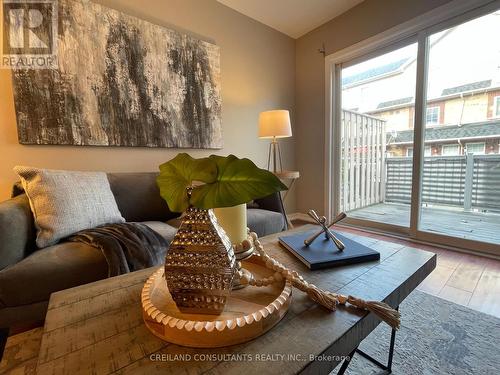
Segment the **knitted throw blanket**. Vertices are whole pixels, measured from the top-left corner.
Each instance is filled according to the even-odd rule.
[[[108,264],[108,276],[111,277],[158,265],[164,262],[168,246],[168,242],[160,235],[145,224],[137,223],[118,223],[116,224],[108,224],[91,229],[83,230],[67,238],[67,241],[77,242],[81,242],[101,250]]]

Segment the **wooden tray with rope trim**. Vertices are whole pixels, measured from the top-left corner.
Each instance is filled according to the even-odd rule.
[[[141,296],[144,322],[152,333],[163,340],[182,346],[202,348],[220,347],[238,344],[251,340],[267,332],[279,322],[286,313],[291,302],[292,292],[292,286],[290,282],[285,280],[263,287],[248,286],[242,289],[232,291],[227,302],[224,312],[220,315],[198,314],[186,314],[179,311],[171,297],[164,276],[163,266],[151,275],[144,285]],[[243,261],[243,267],[253,273],[255,277],[259,279],[271,276],[275,272],[267,269],[259,256],[253,256],[247,260]]]

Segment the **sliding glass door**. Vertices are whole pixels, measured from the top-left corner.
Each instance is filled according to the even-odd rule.
[[[424,160],[420,224],[420,231],[460,238],[500,244],[500,113],[497,108],[500,94],[500,12],[494,11],[486,15],[429,35],[429,59],[427,67],[426,115],[424,143],[428,153]]]
[[[340,189],[341,199],[340,206],[350,217],[406,227],[410,226],[410,209],[412,178],[412,161],[416,72],[417,44],[413,43],[358,63],[343,64],[341,73],[342,77],[341,152]],[[395,140],[404,139],[406,143],[401,147],[394,147]]]
[[[328,153],[332,154],[331,179],[331,213],[346,211],[349,223],[403,233],[418,239],[499,254],[500,236],[500,41],[500,2],[496,1],[469,12],[458,12],[456,17],[414,32],[390,43],[369,44],[366,50],[349,51],[340,57],[327,58],[327,77],[331,85],[331,107],[326,120],[331,126]]]

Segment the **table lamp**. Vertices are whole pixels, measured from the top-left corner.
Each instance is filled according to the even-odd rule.
[[[290,118],[288,110],[272,110],[270,111],[261,112],[259,116],[259,138],[272,138],[269,148],[267,169],[271,171],[270,167],[271,165],[271,156],[272,154],[273,167],[272,171],[275,173],[278,172],[282,172],[282,166],[281,155],[279,145],[277,138],[292,137],[292,132]]]

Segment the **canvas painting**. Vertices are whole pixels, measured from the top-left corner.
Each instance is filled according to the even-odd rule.
[[[215,45],[145,21],[88,1],[59,0],[57,69],[13,70],[13,83],[19,142],[25,144],[203,148],[222,148],[220,76],[220,49]]]

